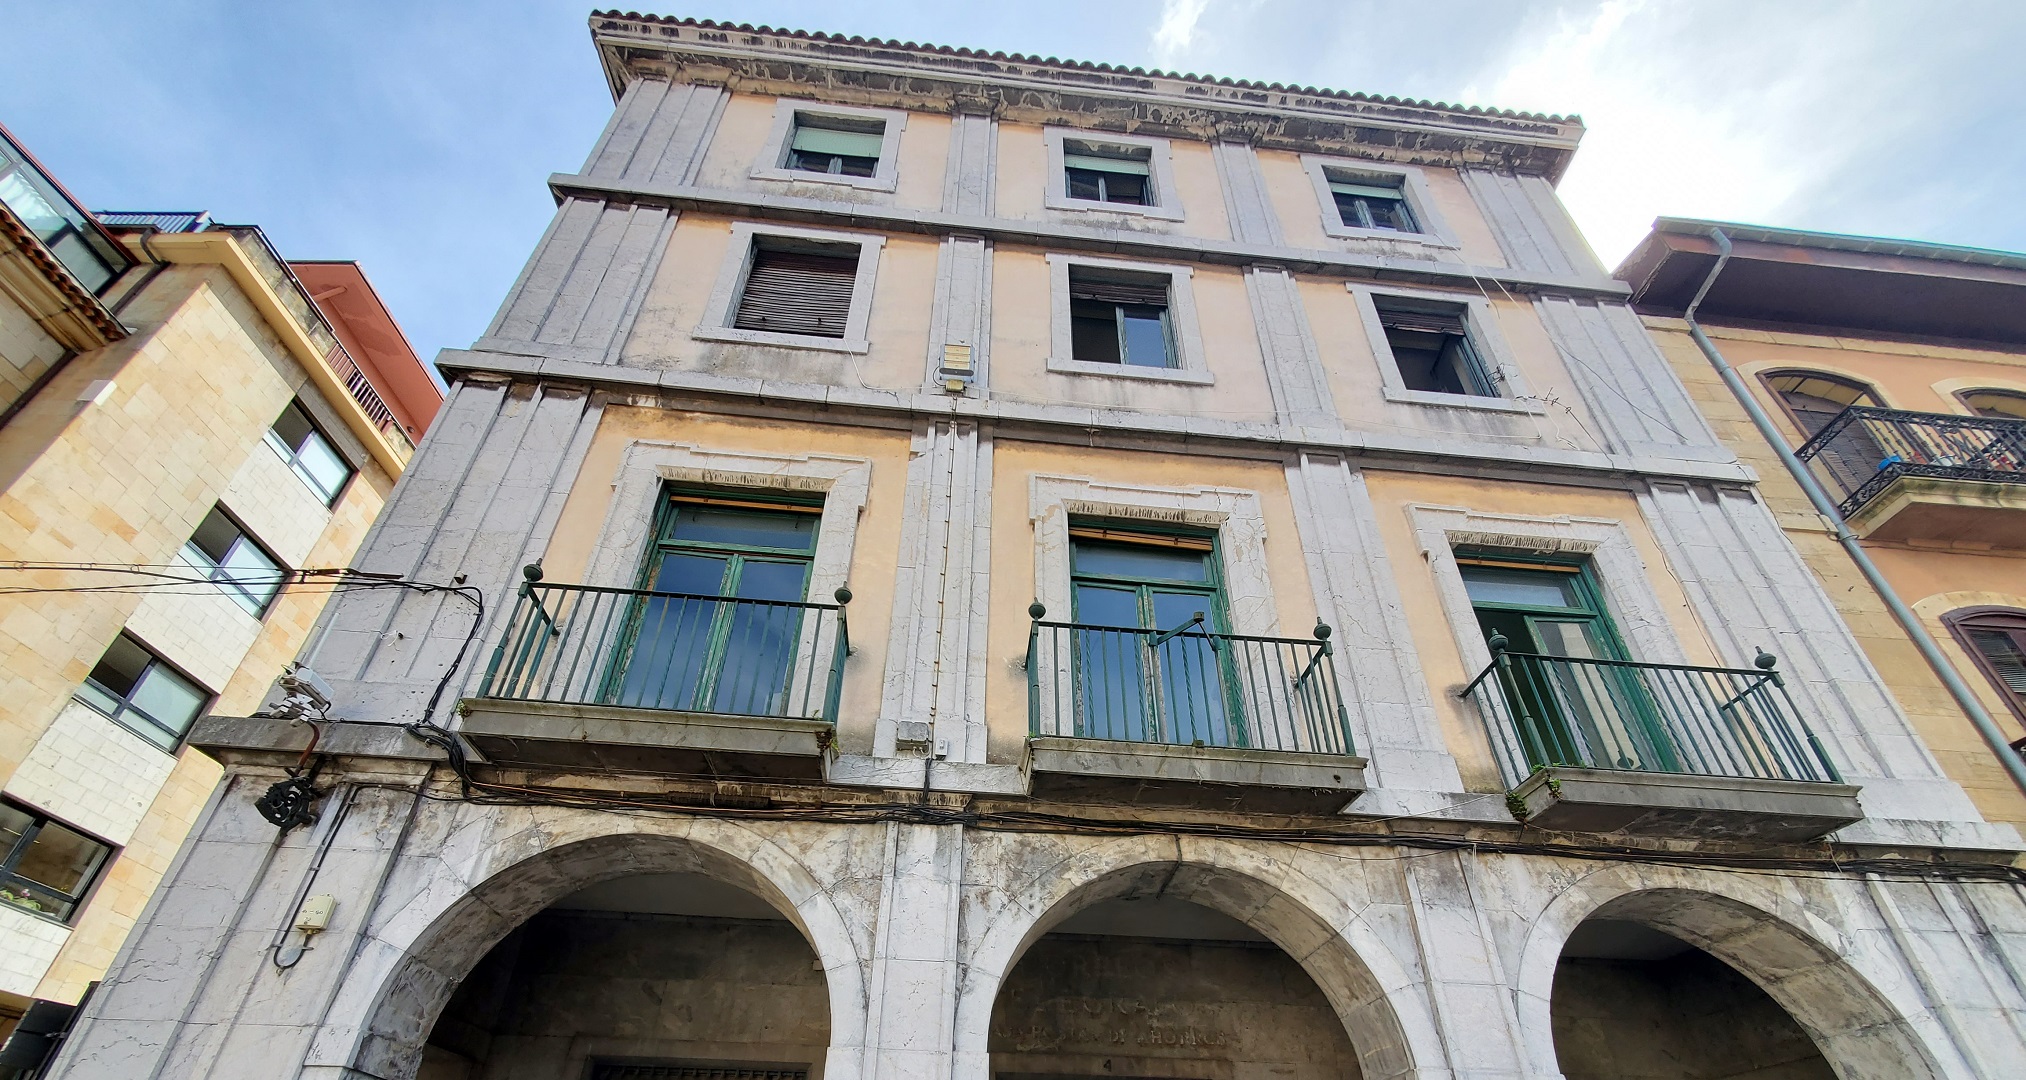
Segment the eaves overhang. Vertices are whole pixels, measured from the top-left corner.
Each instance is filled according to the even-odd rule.
[[[0,202],[0,289],[31,313],[46,330],[67,348],[83,352],[126,338],[127,331],[101,299],[81,283],[10,208]]]
[[[590,28],[615,100],[641,78],[714,85],[745,91],[923,111],[989,113],[1008,120],[1177,137],[1238,140],[1269,148],[1378,158],[1419,164],[1497,168],[1560,180],[1584,131],[1580,119],[1193,75],[913,43],[609,11],[592,14]]]
[[[2026,350],[2026,255],[1985,249],[1680,218],[1662,218],[1612,275],[1631,286],[1633,306],[1644,314],[1679,317],[1718,259],[1717,229],[1732,243],[1732,256],[1697,312],[1707,322],[1995,348],[2010,351]]]

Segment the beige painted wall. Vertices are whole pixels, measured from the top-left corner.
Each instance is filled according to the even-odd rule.
[[[630,366],[700,372],[729,377],[850,386],[916,392],[925,377],[926,352],[939,246],[934,239],[903,234],[886,236],[874,280],[868,327],[869,352],[863,355],[815,349],[772,347],[696,340],[691,334],[705,319],[710,299],[731,244],[731,218],[685,213],[678,221],[665,256],[623,350],[622,362]]]
[[[1030,626],[1026,608],[1036,595],[1036,548],[1030,512],[1031,478],[1037,475],[1081,477],[1116,485],[1173,488],[1219,487],[1257,492],[1266,527],[1266,560],[1281,634],[1305,634],[1317,615],[1282,465],[1278,462],[1249,462],[1130,451],[1101,450],[1018,442],[1002,437],[995,442],[993,468],[991,607],[987,649],[987,686],[988,760],[1014,764],[1022,759],[1028,729],[1026,672],[1022,669]],[[1071,613],[1050,611],[1050,621],[1066,621]]]
[[[809,452],[870,460],[870,487],[853,546],[848,582],[856,597],[847,612],[853,651],[846,665],[838,738],[844,751],[871,753],[873,722],[878,714],[899,549],[909,444],[906,432],[885,432],[859,427],[818,428],[806,423],[748,420],[697,413],[619,405],[606,408],[544,557],[545,580],[556,583],[582,582],[605,523],[626,448],[637,441],[672,441],[716,451],[747,451],[776,454]],[[829,597],[810,597],[811,602],[829,602]]]
[[[1716,663],[1719,659],[1677,582],[1664,571],[1666,563],[1631,494],[1625,492],[1369,470],[1364,473],[1405,608],[1414,650],[1427,680],[1447,746],[1457,760],[1468,790],[1504,791],[1476,709],[1455,695],[1479,672],[1467,669],[1408,513],[1415,504],[1460,508],[1481,512],[1541,517],[1556,515],[1613,520],[1623,525],[1648,569],[1648,579],[1691,663]]]
[[[78,357],[28,412],[0,438],[0,472],[11,480],[0,498],[0,556],[36,562],[92,561],[124,565],[169,563],[251,454],[271,454],[262,440],[267,428],[294,394],[303,374],[222,268],[185,266],[169,270],[124,315],[144,331],[114,346]],[[144,598],[135,595],[50,593],[0,598],[0,699],[8,703],[0,722],[0,781],[12,775]],[[108,868],[36,992],[38,996],[72,1001],[107,967],[221,774],[215,761],[185,749],[115,862]],[[327,590],[303,586],[284,593],[267,613],[251,646],[216,691],[215,712],[242,715],[255,709],[286,661],[295,655],[327,598]],[[337,505],[303,566],[346,565],[393,484],[370,460]],[[106,402],[85,408],[74,403],[78,388],[100,377],[114,379],[117,389]],[[9,581],[60,589],[81,584],[78,574],[37,570]],[[175,599],[153,595],[156,606]]]
[[[1721,439],[1761,476],[1761,493],[1817,576],[1947,775],[1965,788],[1985,818],[2026,828],[2026,801],[1937,678],[1817,516],[1803,494],[1676,320],[1648,319],[1656,340]],[[1769,369],[1795,367],[1837,373],[1873,384],[1888,406],[1931,412],[1966,414],[1952,392],[1969,387],[2026,389],[2026,356],[1982,350],[1713,327],[1709,331],[1793,445],[1801,443],[1800,433],[1756,375]],[[1955,608],[1988,604],[2026,608],[2026,551],[1968,550],[1900,543],[1866,542],[1867,549],[1902,599],[1917,611],[2010,740],[2026,735],[2026,728],[1942,626],[1939,617]]]

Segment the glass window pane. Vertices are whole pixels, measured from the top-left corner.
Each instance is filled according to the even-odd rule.
[[[1074,573],[1183,582],[1207,582],[1209,578],[1207,553],[1149,546],[1091,541],[1075,541],[1072,551]]]
[[[1120,359],[1115,307],[1108,303],[1086,300],[1073,300],[1071,306],[1072,357],[1079,362],[1119,364]]]
[[[860,177],[871,177],[876,173],[877,159],[872,157],[850,156],[842,156],[836,159],[838,163],[838,172],[844,175]]]
[[[0,861],[9,856],[23,835],[34,820],[32,816],[11,805],[0,804]]]
[[[1574,574],[1464,565],[1461,569],[1468,595],[1474,603],[1493,603],[1535,607],[1566,608],[1583,606],[1577,591]]]
[[[319,433],[311,432],[306,436],[299,452],[298,464],[312,484],[323,496],[326,502],[334,501],[352,470]]]
[[[206,694],[163,664],[155,663],[143,677],[129,699],[133,705],[177,737],[186,731],[204,705]]]
[[[705,543],[799,551],[813,551],[819,514],[718,507],[694,504],[679,504],[671,535],[675,540]]]
[[[301,410],[296,404],[292,403],[285,408],[272,427],[271,432],[282,447],[293,452],[302,445],[304,439],[313,431],[313,427]]]
[[[77,896],[89,882],[108,852],[105,846],[58,823],[46,821],[12,870],[15,874],[59,892]]]
[[[744,562],[736,593],[739,597],[749,599],[799,602],[803,600],[809,564],[801,561],[787,562],[749,559]]]
[[[653,591],[705,595],[722,595],[722,588],[730,560],[728,556],[707,556],[684,553],[671,553],[664,556],[658,568],[652,587]]]
[[[1066,170],[1067,192],[1069,198],[1093,200],[1101,199],[1102,191],[1099,173],[1087,170],[1070,168]]]
[[[1591,620],[1566,620],[1536,619],[1530,622],[1538,647],[1544,655],[1593,659],[1602,657],[1595,635],[1595,629]]]
[[[1143,176],[1117,173],[1105,173],[1103,181],[1105,202],[1145,205],[1149,203],[1147,178]]]
[[[152,660],[152,656],[136,642],[122,634],[117,637],[90,674],[90,681],[117,698],[123,698],[130,694]]]
[[[1083,583],[1076,584],[1074,621],[1092,625],[1139,628],[1143,626],[1135,591],[1129,588],[1110,587]]]
[[[223,514],[214,507],[206,516],[191,536],[188,546],[194,548],[205,557],[205,564],[216,565],[224,561],[232,546],[241,536],[240,530]]]
[[[1120,309],[1124,317],[1123,327],[1126,350],[1125,363],[1135,366],[1166,368],[1174,366],[1165,325],[1165,312],[1160,308],[1130,305]]]
[[[223,575],[237,586],[255,605],[256,610],[264,607],[279,589],[283,574],[279,566],[247,538],[241,536],[228,552],[221,568]]]

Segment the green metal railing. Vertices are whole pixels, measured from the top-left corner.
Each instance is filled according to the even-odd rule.
[[[1818,740],[1798,714],[1775,668],[1775,658],[1761,650],[1752,670],[1512,653],[1503,635],[1491,636],[1492,662],[1459,694],[1474,699],[1508,786],[1515,786],[1542,767],[1556,765],[1596,769],[1840,783],[1840,776]]]
[[[836,589],[835,605],[541,583],[539,567],[529,566],[515,607],[482,680],[480,697],[665,710],[837,721],[843,667],[850,648],[844,607],[852,597],[847,588]]]
[[[1032,621],[1026,662],[1031,734],[1155,743],[1343,754],[1356,752],[1331,659],[1330,628],[1319,621],[1311,640],[1210,633],[1205,628],[1202,614],[1176,628],[1155,630],[1045,621],[1046,608],[1037,602],[1028,609]]]

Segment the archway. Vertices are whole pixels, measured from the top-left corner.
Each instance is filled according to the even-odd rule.
[[[1532,1040],[1537,1068],[1552,1062],[1571,1080],[1608,1076],[1700,1080],[1748,1076],[1756,1080],[1910,1080],[1944,1075],[1910,1023],[1851,963],[1833,930],[1790,902],[1768,895],[1749,898],[1690,888],[1647,887],[1616,879],[1633,872],[1603,875],[1564,895],[1540,915],[1526,949],[1520,993],[1522,1027]]]
[[[979,936],[958,1017],[959,1055],[975,1052],[994,1078],[1159,1076],[1219,1080],[1254,1076],[1387,1079],[1413,1075],[1415,1060],[1441,1059],[1431,1017],[1415,1013],[1404,1025],[1385,989],[1413,981],[1375,941],[1353,948],[1342,928],[1356,925],[1342,897],[1284,863],[1267,866],[1216,843],[1134,838],[1053,865]]]
[[[816,946],[838,951],[841,925],[805,883],[788,883],[805,901],[798,907],[777,882],[741,858],[689,838],[624,833],[564,844],[512,864],[466,892],[429,922],[384,981],[354,1059],[360,1072],[393,1080],[483,1080],[532,1074],[619,1080],[673,1080],[732,1065],[769,1080],[822,1080],[840,990],[855,996],[854,963],[841,965],[851,986],[840,988]]]

